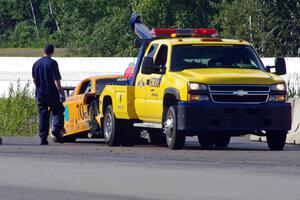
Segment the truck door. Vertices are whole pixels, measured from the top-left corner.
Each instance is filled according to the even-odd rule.
[[[157,122],[155,121],[160,122],[162,117],[163,107],[163,92],[161,86],[160,86],[165,72],[168,54],[168,46],[166,45],[161,45],[155,57],[154,62],[154,66],[158,66],[159,67],[155,67],[156,71],[147,77],[146,82],[147,87],[146,88],[146,100],[145,104],[146,112],[146,118],[150,119],[152,121]]]
[[[144,119],[146,116],[145,102],[146,100],[146,92],[149,85],[146,84],[146,80],[148,80],[150,75],[142,74],[140,68],[140,71],[137,76],[135,86],[135,110],[140,119]],[[147,50],[145,54],[145,56],[151,57],[154,58],[158,48],[158,44],[152,44]]]

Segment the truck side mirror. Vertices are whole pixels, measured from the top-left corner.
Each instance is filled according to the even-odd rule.
[[[280,57],[281,58],[276,58],[275,61],[275,71],[277,72],[274,72],[278,75],[285,75],[286,73],[286,63],[284,58]]]
[[[144,57],[142,65],[142,73],[145,74],[152,74],[153,70],[154,62],[152,57],[146,57],[148,56]]]
[[[286,73],[286,66],[285,59],[281,57],[277,58],[275,60],[275,66],[266,66],[266,70],[269,72],[271,72],[271,69],[274,68],[275,68],[275,74],[280,75],[285,75]]]

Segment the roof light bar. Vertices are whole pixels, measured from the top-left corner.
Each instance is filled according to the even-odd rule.
[[[170,29],[158,28],[154,28],[151,30],[151,34],[155,37],[172,37],[176,36],[176,37],[180,36],[193,37],[199,37],[203,36],[216,37],[218,36],[218,34],[217,30],[213,28],[207,29],[176,29],[172,28]]]
[[[201,36],[205,35],[209,35],[213,37],[217,37],[218,35],[218,33],[216,29],[215,28],[212,28],[208,29],[193,29],[193,34]]]
[[[154,28],[151,30],[151,34],[155,37],[167,36],[167,37],[171,35],[172,34],[176,34],[176,29],[170,29],[158,28]]]

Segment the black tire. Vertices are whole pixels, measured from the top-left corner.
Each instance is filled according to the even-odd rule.
[[[181,149],[184,147],[186,136],[184,133],[177,130],[177,114],[176,110],[174,106],[170,106],[168,109],[164,118],[163,128],[164,132],[166,135],[166,139],[168,147],[173,150],[177,149]]]
[[[213,147],[214,143],[215,142],[213,136],[211,135],[205,134],[202,134],[198,135],[198,141],[201,146],[205,148],[208,148]]]
[[[3,142],[1,136],[0,139],[0,144],[1,146]]]
[[[231,137],[229,136],[216,136],[214,139],[214,143],[215,147],[227,147],[229,145]]]
[[[266,133],[267,141],[268,146],[270,150],[277,150],[275,151],[283,150],[285,145],[287,132],[283,131],[271,131]]]
[[[99,102],[98,100],[94,100],[90,103],[89,110],[89,125],[90,131],[92,138],[99,137],[101,131],[100,126],[96,119],[96,116],[98,116],[100,112],[99,111]]]
[[[163,146],[167,146],[166,139],[165,135],[164,135],[160,129],[154,129],[152,130],[148,130],[149,136],[149,143],[152,145]]]
[[[122,138],[122,136],[121,131],[123,127],[122,125],[122,121],[116,120],[113,110],[111,105],[108,105],[105,111],[104,118],[104,125],[103,129],[105,141],[108,146],[120,146]]]

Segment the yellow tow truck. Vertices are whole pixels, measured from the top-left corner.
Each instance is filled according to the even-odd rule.
[[[197,136],[201,145],[207,147],[225,147],[229,144],[231,136],[240,136],[248,134],[266,135],[268,145],[271,150],[283,150],[285,143],[286,135],[291,126],[291,105],[287,101],[287,89],[284,81],[279,75],[286,74],[285,58],[276,58],[274,66],[264,66],[254,48],[247,41],[239,40],[225,39],[218,37],[218,32],[214,29],[148,29],[141,20],[139,14],[134,14],[131,20],[132,29],[140,37],[134,41],[135,47],[140,47],[133,77],[127,85],[106,85],[99,98],[99,114],[96,118],[103,132],[106,143],[111,146],[126,145],[133,145],[141,130],[147,130],[152,144],[166,145],[171,149],[183,149],[186,136]]]

